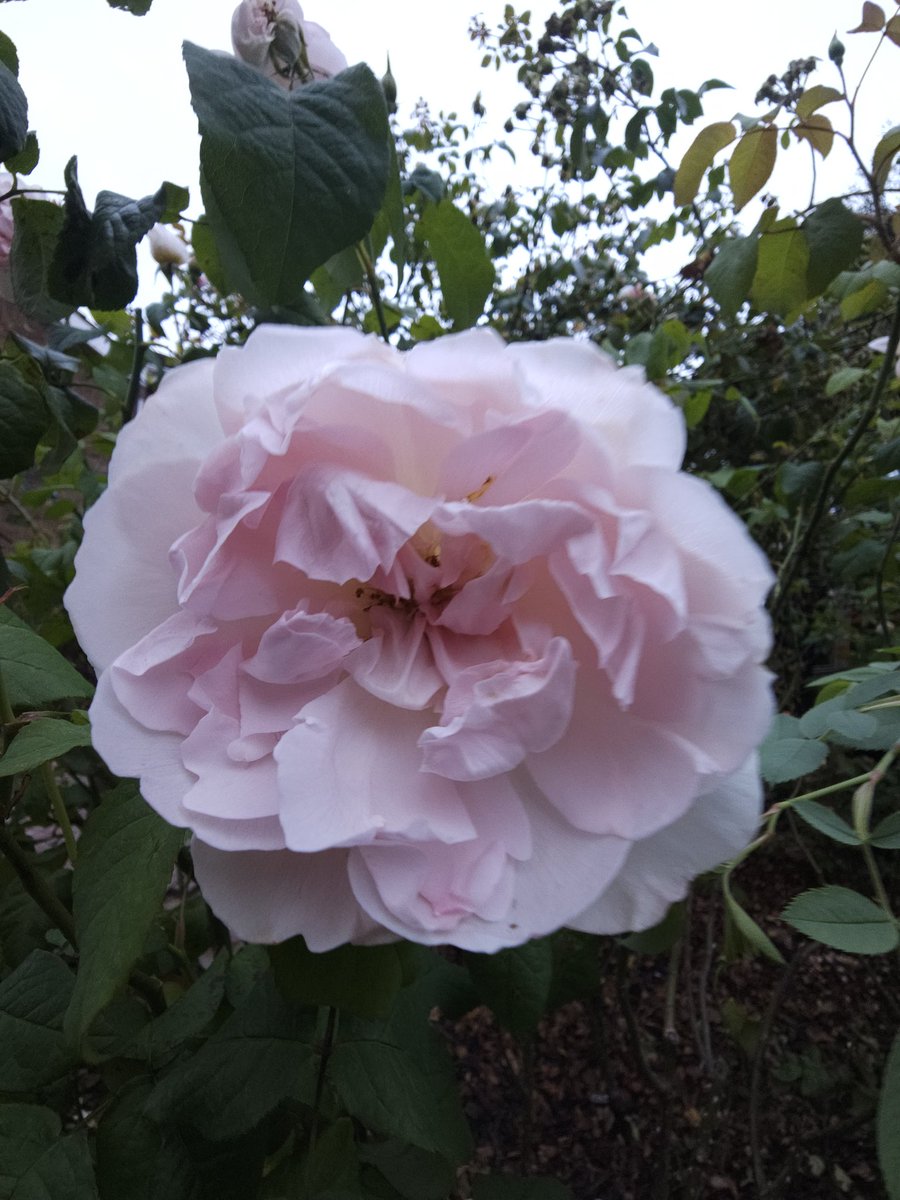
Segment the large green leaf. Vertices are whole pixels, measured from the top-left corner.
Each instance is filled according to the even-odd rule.
[[[39,322],[48,323],[61,319],[72,311],[72,305],[63,304],[52,298],[49,291],[48,276],[58,240],[65,220],[65,213],[61,206],[49,201],[16,196],[12,201],[14,228],[10,260],[13,286],[16,302],[24,314]]]
[[[776,784],[789,781],[812,772],[822,765],[828,754],[828,748],[823,742],[803,736],[800,721],[795,718],[782,715],[776,717],[768,734],[760,749],[760,768],[762,776],[768,783]]]
[[[365,1018],[386,1017],[402,982],[401,959],[396,945],[365,947],[346,945],[325,953],[311,953],[301,936],[269,948],[269,955],[279,992],[287,999],[311,1005],[333,1006]]]
[[[732,190],[735,211],[740,211],[768,180],[776,162],[778,132],[774,126],[765,126],[748,130],[738,143],[729,160],[729,180]]]
[[[848,953],[871,954],[886,953],[894,949],[900,941],[896,924],[881,907],[859,893],[841,886],[825,886],[801,893],[783,910],[783,919],[810,938]]]
[[[138,1056],[146,1059],[155,1067],[175,1048],[190,1038],[202,1034],[216,1015],[225,993],[225,970],[228,960],[223,952],[188,990],[160,1015],[144,1026],[127,1047],[124,1053],[129,1057]]]
[[[491,955],[473,954],[466,955],[466,962],[481,1000],[490,1007],[501,1024],[518,1036],[526,1036],[533,1033],[545,1012],[550,992],[553,970],[553,952],[551,938],[542,938]]]
[[[809,249],[809,259],[807,271],[807,294],[811,297],[820,294],[841,271],[849,269],[857,258],[862,246],[864,231],[860,217],[852,212],[837,198],[831,198],[816,207],[804,222],[802,227]]]
[[[418,230],[429,246],[440,278],[444,306],[456,329],[464,329],[474,324],[482,312],[495,280],[495,270],[487,251],[482,234],[468,217],[446,198],[436,205],[428,205],[420,218]]]
[[[14,708],[39,708],[48,703],[69,698],[91,696],[93,686],[52,646],[15,616],[6,606],[0,605],[0,663],[8,696]]]
[[[774,223],[759,240],[759,256],[751,293],[755,305],[762,310],[778,314],[789,314],[802,305],[807,297],[807,276],[810,259],[810,251],[804,231],[798,228],[792,218]]]
[[[165,184],[153,195],[136,200],[108,191],[98,193],[94,214],[87,209],[77,178],[77,160],[73,157],[66,166],[65,216],[48,273],[48,287],[53,298],[65,304],[112,311],[123,308],[135,297],[138,283],[136,245],[164,213],[170,195]]]
[[[77,725],[64,719],[40,718],[31,722],[16,736],[0,759],[0,778],[33,770],[44,763],[57,758],[74,748],[89,746],[91,742],[89,725]]]
[[[24,147],[28,130],[28,106],[25,94],[15,75],[4,62],[0,62],[0,161],[5,161],[19,153]]]
[[[62,1031],[62,1022],[74,985],[73,974],[58,957],[37,949],[10,975],[0,984],[0,1092],[31,1092],[57,1079],[73,1065],[73,1056]]]
[[[41,392],[26,380],[10,361],[0,361],[0,478],[7,478],[32,467],[37,445],[50,424],[50,414]]]
[[[0,1200],[58,1200],[97,1200],[97,1192],[86,1135],[82,1133],[62,1137],[59,1117],[51,1109],[30,1105],[0,1104]]]
[[[201,185],[206,212],[230,285],[255,304],[264,306],[296,304],[312,271],[341,250],[367,235],[382,204],[390,174],[389,133],[383,90],[369,68],[361,64],[327,80],[285,92],[258,71],[235,58],[185,43],[184,54],[201,135]]]
[[[757,266],[759,250],[759,237],[752,236],[730,238],[718,248],[712,262],[705,273],[704,281],[725,315],[733,316],[749,297]]]
[[[733,122],[714,122],[697,134],[677,170],[674,183],[674,200],[677,207],[689,204],[694,200],[704,174],[712,162],[717,152],[732,142],[736,136]]]
[[[891,1200],[900,1200],[900,1033],[898,1033],[885,1065],[877,1113],[877,1141],[879,1162],[887,1192]]]
[[[160,908],[171,877],[175,857],[185,833],[168,825],[145,803],[134,784],[127,781],[108,793],[84,826],[73,881],[74,914],[80,950],[79,972],[65,1027],[72,1044],[79,1044],[95,1017],[121,987],[141,953],[149,929]]]
[[[180,1119],[195,1127],[201,1135],[215,1141],[232,1138],[250,1130],[283,1101],[293,1099],[312,1105],[319,1058],[312,1045],[315,1032],[315,1011],[287,1003],[277,992],[271,974],[263,977],[241,1005],[192,1057],[180,1063],[160,1080],[145,1111],[159,1123]]]

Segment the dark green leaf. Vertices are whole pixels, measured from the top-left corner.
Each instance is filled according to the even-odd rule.
[[[882,849],[900,849],[900,812],[893,812],[879,822],[877,826],[873,829],[869,840],[872,846]]]
[[[879,1163],[887,1192],[891,1200],[900,1200],[900,1033],[897,1034],[886,1062],[882,1079],[877,1115],[877,1142]]]
[[[40,161],[40,149],[37,135],[32,131],[28,131],[23,147],[20,152],[7,159],[5,165],[10,172],[17,174],[28,175],[32,173]]]
[[[359,1164],[354,1136],[353,1123],[347,1118],[341,1118],[319,1135],[304,1165],[304,1183],[308,1200],[347,1200],[361,1195],[358,1182]]]
[[[98,193],[94,214],[87,209],[77,178],[77,161],[73,158],[66,167],[65,217],[48,274],[48,287],[54,299],[73,306],[83,305],[110,311],[123,308],[133,299],[137,289],[136,245],[161,217],[166,205],[165,186],[154,195],[136,200],[108,191]]]
[[[0,662],[9,699],[14,708],[39,708],[48,703],[67,698],[91,696],[93,688],[58,651],[16,617],[6,606],[0,605]]]
[[[545,1011],[550,989],[553,970],[553,956],[551,939],[542,938],[491,955],[468,954],[465,959],[481,1000],[491,1008],[500,1023],[518,1036],[526,1036],[534,1032]]]
[[[311,1105],[314,1097],[318,1058],[312,1044],[315,1031],[315,1013],[288,1003],[278,995],[271,975],[262,978],[240,1007],[193,1056],[175,1067],[157,1084],[146,1111],[156,1121],[184,1120],[213,1142],[232,1138],[253,1128],[284,1100],[293,1099]]]
[[[19,63],[17,49],[11,38],[3,32],[0,32],[0,61],[4,65],[11,71],[13,75],[18,76],[19,70]]]
[[[132,1040],[127,1049],[128,1056],[137,1055],[148,1060],[153,1067],[175,1048],[190,1038],[200,1035],[210,1024],[217,1013],[225,994],[225,970],[228,960],[223,952],[194,984],[163,1013],[141,1029],[137,1037]]]
[[[449,200],[428,206],[420,218],[418,230],[428,244],[440,277],[444,306],[456,329],[464,329],[474,324],[482,312],[495,280],[495,270],[486,248],[483,236],[471,220]]]
[[[158,220],[163,224],[171,224],[178,220],[181,215],[190,203],[190,192],[188,188],[165,181],[162,186],[164,208]]]
[[[400,1140],[389,1139],[382,1142],[370,1142],[359,1146],[359,1156],[362,1161],[375,1167],[398,1193],[409,1200],[444,1200],[453,1191],[456,1175],[454,1167],[441,1155],[419,1149]]]
[[[861,894],[842,886],[827,886],[807,891],[796,897],[783,911],[783,919],[810,938],[848,953],[871,954],[886,953],[894,949],[900,941],[896,924],[881,907]]]
[[[368,233],[385,197],[390,167],[388,122],[383,90],[368,67],[360,65],[341,72],[338,76],[285,92],[258,71],[234,58],[185,43],[184,53],[201,134],[201,185],[206,212],[229,282],[253,303],[266,306],[295,304],[311,271]]]
[[[49,413],[43,397],[39,391],[24,379],[18,368],[8,361],[0,361],[0,478],[7,478],[32,467],[37,445],[49,425]]]
[[[850,845],[860,845],[860,838],[849,823],[832,810],[812,800],[806,800],[793,805],[792,810],[808,824],[834,841]]]
[[[28,129],[28,106],[27,99],[15,75],[4,62],[0,61],[0,161],[5,162],[22,151],[25,145]]]
[[[193,223],[191,238],[191,245],[200,270],[206,275],[213,287],[223,295],[227,295],[229,290],[227,281],[209,222],[204,215]]]
[[[730,238],[720,246],[704,276],[704,281],[725,315],[734,316],[742,304],[749,299],[750,291],[756,271],[759,251],[759,238],[755,236]]]
[[[58,957],[37,949],[10,975],[0,984],[0,1092],[34,1091],[60,1077],[75,1063],[62,1031],[62,1022],[74,985],[73,974]]]
[[[296,937],[269,948],[268,952],[278,990],[285,999],[315,1006],[333,1006],[358,1016],[369,1018],[386,1017],[402,982],[401,964],[397,945],[366,947],[345,945],[324,953],[311,953],[301,937]]]
[[[133,783],[125,782],[107,794],[84,826],[73,881],[74,914],[79,941],[80,961],[75,991],[66,1019],[66,1032],[73,1044],[79,1044],[95,1017],[124,983],[141,953],[148,930],[157,914],[171,878],[174,860],[184,838],[183,831],[169,826],[149,808]]]
[[[91,742],[89,726],[74,724],[66,719],[40,718],[31,722],[16,736],[0,759],[0,778],[33,770],[44,763],[60,757],[75,747],[89,746]]]
[[[93,1200],[97,1200],[97,1192],[86,1135],[82,1133],[62,1137],[60,1119],[49,1109],[30,1105],[8,1104],[0,1106],[0,1200]]]
[[[816,207],[804,222],[802,227],[809,249],[809,258],[806,283],[808,296],[813,297],[821,293],[841,271],[849,269],[855,261],[861,249],[864,235],[863,223],[859,216],[852,212],[837,198],[831,198]]]
[[[409,176],[404,186],[404,190],[411,192],[417,190],[421,192],[424,197],[437,204],[445,197],[445,184],[443,179],[439,174],[420,163],[414,169]]]
[[[12,283],[17,304],[25,315],[39,322],[49,323],[63,318],[72,312],[72,305],[62,304],[50,296],[48,280],[50,268],[65,218],[64,210],[60,205],[44,200],[16,197],[12,202],[14,225],[11,259]]]

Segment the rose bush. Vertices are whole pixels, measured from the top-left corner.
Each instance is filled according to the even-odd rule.
[[[243,0],[232,16],[232,42],[235,55],[263,72],[281,86],[290,90],[294,85],[331,77],[348,67],[347,61],[323,27],[305,19],[298,0]]]
[[[656,922],[693,877],[745,845],[758,819],[760,794],[754,751],[770,722],[769,625],[761,605],[771,581],[769,565],[712,488],[679,471],[685,438],[682,416],[635,368],[617,369],[593,344],[562,341],[507,346],[489,330],[469,332],[400,352],[351,330],[261,327],[243,347],[175,369],[117,441],[106,492],[89,513],[66,606],[100,680],[91,713],[96,747],[116,773],[140,776],[144,796],[169,822],[193,828],[196,873],[209,904],[243,939],[267,942],[302,933],[313,949],[402,937],[492,951],[566,925],[600,933],[644,927]]]

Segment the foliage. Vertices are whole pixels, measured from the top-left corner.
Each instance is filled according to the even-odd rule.
[[[455,1019],[483,1004],[527,1047],[543,1017],[575,998],[599,1002],[611,956],[678,954],[691,935],[684,908],[674,907],[663,926],[617,943],[567,932],[488,958],[407,946],[351,947],[317,957],[298,940],[276,947],[234,946],[202,901],[181,832],[162,825],[129,782],[114,780],[89,745],[89,673],[61,605],[85,511],[101,492],[113,439],[167,368],[241,342],[259,321],[351,324],[406,346],[482,322],[511,340],[587,336],[621,362],[642,367],[686,415],[689,468],[709,480],[745,519],[779,574],[772,600],[779,714],[760,755],[770,797],[759,837],[719,874],[728,960],[762,954],[773,972],[802,969],[802,937],[852,954],[897,956],[900,867],[900,680],[897,615],[900,610],[900,257],[894,183],[900,128],[889,124],[873,146],[858,143],[856,82],[844,78],[842,44],[766,79],[756,115],[702,125],[704,98],[721,80],[656,92],[654,50],[611,0],[577,0],[537,30],[509,5],[499,29],[472,22],[484,66],[515,72],[523,92],[504,130],[543,166],[546,183],[492,190],[482,165],[515,150],[473,128],[420,106],[405,129],[368,67],[286,93],[242,63],[188,44],[184,51],[201,138],[203,217],[187,219],[188,193],[168,183],[139,200],[101,191],[90,211],[70,161],[61,205],[20,186],[39,161],[13,43],[0,36],[0,158],[12,174],[14,234],[8,270],[22,322],[0,345],[0,475],[4,505],[0,585],[0,1196],[65,1195],[73,1200],[434,1198],[453,1195],[473,1146],[436,1016]],[[788,213],[769,195],[753,228],[737,215],[766,190],[778,159],[804,151],[820,159],[844,151],[857,173],[855,189]],[[823,865],[821,885],[794,896],[780,914],[750,910],[741,886],[763,854],[778,855],[787,826],[808,837]],[[164,267],[166,292],[143,312],[136,308],[136,244],[156,221],[177,222],[193,248],[189,264]],[[886,1192],[900,1198],[900,1041],[885,1056],[874,1122]],[[558,1181],[475,1175],[468,1193],[478,1199],[565,1197]],[[854,33],[882,54],[898,54],[900,18],[867,1]],[[764,1061],[766,1033],[738,1005],[722,1011],[722,1027]],[[682,246],[685,264],[676,280],[649,280],[644,256],[662,242]],[[145,15],[152,0],[110,0],[110,21]],[[755,1185],[766,1191],[758,1154]]]

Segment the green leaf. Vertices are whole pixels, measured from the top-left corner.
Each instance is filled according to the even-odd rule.
[[[572,1192],[559,1182],[550,1178],[532,1177],[525,1179],[518,1179],[507,1176],[477,1176],[473,1183],[473,1200],[572,1200]]]
[[[229,293],[228,283],[209,222],[205,216],[201,216],[193,224],[191,234],[191,246],[200,269],[207,277],[215,289],[223,296]]]
[[[704,275],[704,281],[725,315],[733,316],[748,298],[756,272],[759,252],[759,236],[752,236],[731,238],[720,245],[710,265]]]
[[[861,839],[848,822],[832,810],[812,800],[807,800],[792,805],[792,810],[808,824],[834,841],[849,845],[861,845]]]
[[[830,376],[825,386],[825,396],[830,397],[837,395],[851,387],[867,374],[864,368],[844,367],[839,369]]]
[[[0,1090],[11,1093],[35,1091],[59,1078],[75,1063],[72,1053],[63,1035],[62,1022],[74,985],[74,977],[61,959],[44,951],[34,950],[15,971],[0,983]]]
[[[804,231],[798,228],[792,218],[775,223],[759,240],[759,257],[751,293],[754,302],[761,310],[779,314],[790,314],[803,304],[807,297],[807,275],[810,258],[810,252]]]
[[[54,648],[15,616],[7,607],[0,605],[0,664],[10,702],[14,708],[39,708],[49,703],[68,698],[91,696],[93,690],[92,685]]]
[[[841,886],[826,886],[807,891],[796,897],[783,911],[783,919],[808,937],[842,951],[869,955],[886,953],[894,949],[900,941],[896,924],[878,905],[859,893]]]
[[[842,318],[846,321],[852,321],[859,317],[876,311],[881,308],[887,296],[887,288],[881,280],[876,278],[871,278],[861,286],[850,292],[841,300],[840,309]]]
[[[860,24],[848,33],[873,32],[881,31],[885,24],[885,15],[882,8],[871,0],[864,0]]]
[[[886,1062],[882,1079],[876,1119],[876,1130],[878,1159],[887,1192],[890,1200],[900,1200],[900,1033],[897,1034]]]
[[[304,1165],[304,1183],[309,1200],[343,1200],[360,1195],[358,1188],[359,1166],[352,1121],[347,1118],[341,1118],[319,1135]]]
[[[178,220],[182,213],[190,205],[190,192],[188,188],[165,181],[162,186],[164,208],[159,218],[160,223],[171,224]]]
[[[843,93],[832,87],[821,85],[813,85],[812,87],[805,89],[797,101],[796,106],[797,115],[803,120],[825,105],[843,98]]]
[[[61,303],[50,295],[48,277],[55,250],[65,219],[65,214],[61,206],[49,201],[20,197],[15,197],[12,202],[14,221],[13,239],[10,257],[13,289],[17,304],[24,314],[41,323],[49,324],[70,314],[73,306]]]
[[[900,812],[895,812],[882,819],[872,831],[869,840],[872,846],[881,849],[900,849]]]
[[[827,157],[831,150],[835,136],[833,126],[828,117],[820,114],[814,114],[804,119],[802,123],[793,126],[793,131],[798,140],[806,140],[823,158]]]
[[[235,58],[185,43],[184,54],[201,135],[201,186],[206,212],[229,282],[251,302],[262,306],[295,304],[311,271],[368,233],[384,199],[390,172],[389,131],[383,90],[368,66],[355,66],[330,79],[285,92],[252,67]]]
[[[28,383],[13,363],[0,360],[0,478],[8,478],[30,468],[33,464],[37,445],[50,423],[50,415],[43,397],[37,389]]]
[[[797,737],[774,737],[770,734],[760,748],[760,768],[762,776],[768,783],[775,784],[789,781],[801,777],[818,769],[828,756],[828,746],[820,741]]]
[[[94,1018],[122,986],[142,951],[147,933],[159,911],[172,874],[175,856],[183,841],[185,831],[169,826],[146,804],[132,782],[124,782],[105,796],[101,805],[90,816],[83,829],[73,881],[74,914],[81,956],[75,990],[65,1023],[67,1036],[74,1045],[80,1045]]]
[[[232,1138],[252,1129],[283,1101],[291,1099],[310,1105],[314,1102],[318,1058],[312,1044],[315,1033],[315,1012],[289,1004],[277,993],[271,974],[263,977],[242,1004],[202,1046],[194,1056],[181,1062],[159,1081],[146,1108],[146,1114],[159,1123],[180,1119],[195,1127],[205,1138],[215,1141]]]
[[[5,162],[22,151],[25,145],[28,129],[28,105],[26,96],[15,75],[4,62],[0,62],[0,161]]]
[[[490,1007],[501,1024],[519,1037],[525,1037],[534,1032],[545,1012],[550,991],[553,971],[553,953],[551,939],[541,938],[491,955],[471,953],[466,955],[466,963],[481,1000]]]
[[[666,321],[653,332],[645,365],[648,379],[654,380],[662,378],[669,370],[682,363],[689,353],[692,343],[691,335],[685,325],[680,320],[672,318]]]
[[[849,269],[857,258],[862,247],[864,232],[862,221],[837,198],[831,198],[816,207],[801,226],[809,248],[809,260],[806,283],[807,295],[811,297],[820,294],[841,271]]]
[[[302,937],[296,937],[269,948],[269,956],[279,993],[286,999],[316,1006],[334,1006],[363,1018],[387,1017],[402,981],[401,963],[397,945],[366,947],[345,945],[324,953],[314,953],[308,950]]]
[[[729,180],[733,195],[734,208],[737,213],[761,190],[770,177],[776,161],[778,132],[774,126],[752,128],[742,136],[729,160]]]
[[[736,136],[732,122],[715,122],[701,130],[696,136],[681,162],[676,173],[674,184],[674,203],[680,207],[691,203],[696,196],[703,176],[719,150],[730,144]]]
[[[154,1066],[174,1049],[190,1038],[198,1036],[208,1027],[217,1013],[225,994],[225,974],[228,958],[223,952],[188,990],[156,1018],[144,1026],[123,1052],[128,1057],[136,1056],[147,1059]]]
[[[72,157],[65,170],[67,189],[64,204],[65,216],[48,274],[48,287],[54,299],[76,307],[82,305],[111,311],[123,308],[135,297],[138,283],[136,245],[161,217],[167,204],[167,194],[165,184],[155,195],[136,200],[108,191],[98,193],[94,214],[87,209],[77,178],[77,160]]]
[[[900,126],[894,126],[882,137],[876,146],[873,156],[873,163],[872,170],[878,187],[883,188],[891,168],[894,158],[900,149]]]
[[[91,745],[90,727],[85,724],[78,725],[64,719],[40,718],[31,722],[16,736],[0,759],[0,778],[34,770],[44,763],[60,757],[75,747],[82,747]]]
[[[408,1200],[443,1200],[453,1192],[457,1173],[452,1164],[439,1154],[425,1151],[395,1139],[388,1139],[384,1141],[364,1143],[357,1148],[361,1161],[374,1166],[397,1192]]]
[[[13,75],[18,76],[19,70],[19,60],[16,46],[9,36],[0,31],[0,61],[11,71]]]
[[[418,231],[428,244],[440,277],[444,306],[456,329],[463,329],[473,325],[481,314],[495,281],[495,270],[486,248],[483,236],[471,220],[448,199],[428,206],[419,220]]]
[[[87,1200],[97,1200],[97,1192],[87,1139],[84,1133],[61,1137],[61,1123],[57,1115],[48,1108],[18,1104],[0,1105],[0,1200]]]
[[[784,962],[783,956],[765,932],[733,897],[727,873],[723,878],[723,891],[726,914],[740,936],[747,945],[772,960],[780,964]]]
[[[40,148],[37,136],[33,131],[28,131],[22,150],[6,160],[5,165],[10,172],[17,174],[28,175],[32,173],[40,161]]]

